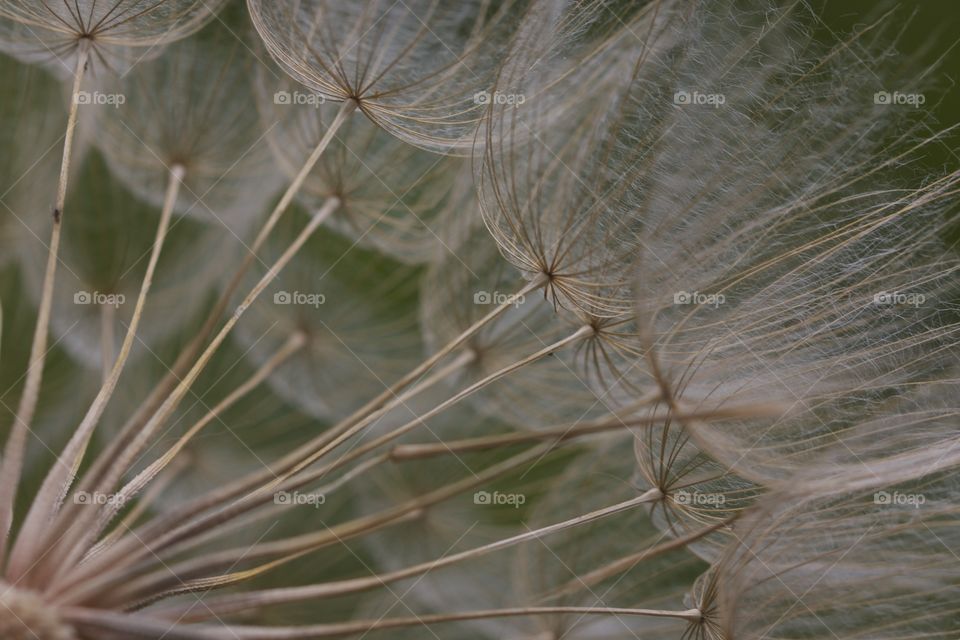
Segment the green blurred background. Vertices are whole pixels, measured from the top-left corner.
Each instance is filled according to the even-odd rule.
[[[923,89],[926,99],[924,108],[933,115],[941,127],[949,127],[960,121],[960,0],[915,0],[895,2],[872,0],[812,0],[811,5],[823,20],[815,36],[827,46],[837,43],[840,38],[869,24],[888,11],[893,11],[893,20],[886,33],[889,37],[896,34],[895,29],[902,29],[896,48],[905,56],[904,64],[910,62],[909,57],[916,57],[916,68],[924,69],[936,64],[929,77],[931,87]],[[930,168],[960,168],[960,136],[954,135],[931,148],[926,160]]]

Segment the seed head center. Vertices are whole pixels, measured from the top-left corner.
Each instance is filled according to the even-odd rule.
[[[36,593],[12,587],[0,581],[0,638],[7,640],[77,640],[74,631],[59,620],[55,609],[48,604]]]

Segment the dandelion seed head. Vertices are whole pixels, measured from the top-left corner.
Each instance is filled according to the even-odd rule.
[[[457,248],[445,231],[450,225],[449,218],[464,217],[464,209],[473,206],[474,194],[471,174],[464,160],[440,156],[409,145],[364,118],[352,117],[340,127],[337,135],[306,179],[297,196],[298,201],[309,210],[317,210],[327,198],[338,197],[342,204],[329,219],[328,226],[366,246],[413,264],[429,261]],[[257,105],[267,140],[285,174],[293,177],[319,142],[340,109],[339,105],[295,82],[278,69],[269,70],[260,66],[256,78]]]
[[[112,171],[136,195],[157,207],[162,207],[171,171],[182,171],[175,211],[219,229],[226,227],[237,237],[243,237],[280,187],[281,178],[268,145],[264,141],[256,109],[250,76],[257,62],[246,41],[217,21],[192,38],[174,43],[157,59],[143,61],[122,77],[108,77],[98,84],[100,94],[118,101],[114,109],[103,105],[91,110],[92,142],[101,150]]]
[[[492,9],[488,3],[447,3],[422,0],[400,3],[377,0],[362,4],[317,0],[291,4],[247,0],[253,22],[274,59],[298,82],[332,101],[356,100],[364,115],[394,135],[414,145],[442,153],[467,154],[485,107],[474,98],[491,87],[500,53],[528,3],[522,0],[509,0]]]
[[[247,1],[190,41],[172,43],[208,22],[220,4],[174,0],[13,1],[0,6],[0,47],[31,63],[76,63],[60,172],[34,190],[58,195],[54,207],[29,202],[29,236],[52,231],[49,245],[29,239],[3,272],[3,379],[23,388],[0,459],[0,636],[16,639],[122,638],[212,640],[381,635],[420,639],[442,625],[454,637],[600,640],[628,636],[706,640],[815,637],[942,638],[956,631],[958,519],[957,256],[946,231],[960,194],[960,171],[919,169],[926,153],[946,140],[923,114],[871,101],[877,80],[921,90],[924,76],[886,75],[889,15],[823,49],[813,37],[820,19],[806,3],[519,0]],[[24,108],[0,106],[1,190],[24,162],[23,150],[64,115],[57,88],[21,133]],[[192,204],[241,217],[230,229],[190,218]],[[279,69],[262,67],[243,27],[247,15]],[[246,235],[281,181],[289,185],[249,244]],[[244,239],[237,270],[223,246]],[[77,100],[86,89],[107,91],[104,101]],[[23,339],[39,297],[33,342]],[[130,73],[86,75],[88,65]],[[457,157],[473,147],[473,167]]]
[[[62,75],[71,74],[80,48],[89,47],[92,51],[91,59],[117,71],[127,68],[147,56],[160,54],[163,45],[192,34],[210,20],[225,0],[77,0],[73,2],[34,2],[30,0],[12,0],[0,8],[0,48],[27,62],[44,64]]]

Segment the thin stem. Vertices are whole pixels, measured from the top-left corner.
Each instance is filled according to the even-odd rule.
[[[664,617],[696,622],[703,618],[699,609],[669,610],[603,607],[553,606],[509,608],[391,618],[386,618],[296,627],[261,627],[236,625],[220,626],[196,626],[177,625],[84,608],[66,608],[61,612],[64,620],[89,632],[120,632],[131,638],[153,638],[162,637],[169,640],[301,640],[344,636],[380,630],[422,626],[460,621],[557,614]]]
[[[537,432],[518,432],[431,444],[398,445],[389,452],[368,460],[367,464],[378,464],[385,459],[398,462],[440,455],[454,455],[458,453],[544,441],[550,441],[552,446],[557,446],[573,438],[613,430],[652,425],[677,416],[663,415],[632,417],[624,414],[572,426],[568,425]],[[682,413],[682,418],[706,422],[738,419],[783,416],[783,405],[762,403],[718,408],[701,412]],[[352,450],[328,465],[304,475],[292,478],[279,486],[277,490],[292,491],[307,486],[331,472],[369,452],[366,445]],[[659,399],[659,390],[630,404],[627,412],[633,412]],[[233,516],[230,508],[218,515]],[[243,510],[248,510],[257,505],[246,505]]]
[[[318,449],[328,444],[339,434],[357,422],[389,405],[389,400],[412,397],[413,389],[404,394],[404,389],[431,369],[436,364],[514,304],[512,296],[459,335],[376,398],[324,433],[273,464],[267,469],[247,475],[198,499],[185,507],[150,524],[144,535],[169,531],[194,517],[231,499],[239,497],[278,478],[278,474],[285,473]],[[525,295],[544,285],[545,280],[533,280],[516,294]],[[438,375],[420,381],[414,389],[424,390],[426,384],[432,384],[442,377]],[[453,362],[450,367],[460,366],[468,361],[462,356]]]
[[[425,374],[444,358],[461,346],[481,329],[498,317],[514,304],[515,299],[526,295],[546,284],[546,278],[538,278],[531,281],[512,296],[508,296],[502,303],[450,341],[443,347],[380,394],[321,436],[295,451],[284,459],[291,462],[285,469],[294,468],[294,472],[305,467],[362,429],[371,422],[370,416],[385,405],[403,389]]]
[[[733,520],[727,520],[671,540],[662,544],[627,555],[585,574],[578,576],[545,595],[542,600],[551,600],[587,589],[607,579],[630,569],[642,562],[677,549],[683,548],[692,543],[730,524]]]
[[[487,375],[431,409],[424,414],[358,448],[357,451],[370,451],[401,436],[469,396],[498,380],[568,345],[588,337],[594,334],[594,328],[588,325],[580,328],[572,334],[545,347],[540,350],[513,363]],[[328,445],[298,467],[298,471],[330,451],[362,427],[362,423]]]
[[[515,299],[529,294],[545,285],[547,281],[545,277],[538,277],[529,282],[512,296],[507,296],[504,302],[500,304],[457,336],[452,339],[439,350],[375,398],[359,409],[334,429],[337,434],[344,431],[350,426],[384,404],[401,390],[431,369],[441,360],[464,344],[469,339],[508,309],[515,304]]]
[[[233,521],[236,517],[257,507],[271,499],[273,495],[261,490],[257,496],[247,496],[246,500],[235,503],[216,513],[216,521],[202,520],[202,527],[204,535],[212,533]],[[476,356],[472,351],[468,351],[417,384],[403,392],[396,400],[402,402],[423,392],[473,360]],[[333,471],[335,467],[328,466],[318,470],[309,476],[276,488],[281,491],[293,491],[320,478]],[[358,470],[365,469],[386,461],[389,457],[385,454],[378,458],[372,458],[351,471],[333,484],[335,486],[342,480],[351,478]],[[224,502],[228,497],[220,498],[215,491],[202,503],[208,507]],[[137,537],[150,537],[150,534],[142,532],[129,532],[125,541],[134,544]],[[160,520],[152,530],[159,531],[169,531],[173,526]],[[269,513],[263,513],[259,517],[266,517]],[[351,461],[355,456],[350,456],[346,461]],[[193,513],[203,510],[197,507]],[[198,538],[193,541],[199,543],[202,538]],[[185,548],[180,548],[177,553],[182,552]]]
[[[240,266],[234,274],[215,307],[211,312],[199,334],[192,342],[193,352],[184,359],[189,362],[195,358],[201,345],[211,333],[242,282],[244,277],[255,261],[259,252],[269,235],[293,201],[303,184],[338,131],[358,106],[355,100],[347,100],[343,104],[318,144],[313,150],[268,217],[246,254]]]
[[[158,558],[160,553],[194,534],[180,530],[167,531],[152,539],[149,548],[142,544],[117,547],[89,563],[73,569],[60,585],[51,585],[47,592],[49,597],[60,604],[75,604],[104,593],[120,598],[120,592],[129,591],[128,601],[139,601],[153,594],[153,600],[175,594],[224,586],[247,580],[326,546],[343,542],[416,517],[429,507],[502,476],[527,463],[539,461],[553,449],[552,444],[540,444],[470,476],[411,499],[402,504],[312,533],[285,540],[244,547],[191,560],[188,567],[164,565],[155,575],[145,575],[134,565],[144,559]],[[253,569],[193,580],[193,575],[209,575],[210,571],[231,570],[238,562],[281,556]]]
[[[254,261],[263,244],[291,203],[306,179],[338,131],[357,106],[356,101],[348,100],[343,105],[331,124],[279,201],[268,217],[238,269],[234,274],[198,333],[178,356],[174,364],[138,410],[124,425],[116,438],[95,461],[90,472],[91,482],[84,487],[92,490],[95,483],[104,475],[114,459],[152,415],[158,411],[162,404],[199,356],[204,343],[209,338]]]
[[[106,493],[112,489],[156,431],[174,411],[246,310],[273,281],[298,252],[310,237],[331,213],[339,207],[340,203],[338,198],[333,197],[328,199],[322,208],[312,218],[291,244],[261,278],[236,309],[188,373],[138,434],[130,446],[125,449],[106,475],[103,486]]]
[[[108,380],[111,367],[115,357],[115,348],[114,331],[116,311],[116,306],[111,304],[101,304],[99,306],[101,325],[101,358],[102,384]]]
[[[63,215],[79,106],[79,96],[89,57],[89,40],[83,39],[79,44],[64,142],[47,262],[25,384],[4,452],[0,472],[0,567],[3,566],[12,523],[12,513],[20,479],[27,438],[37,405],[47,351],[47,342],[57,266]]]
[[[172,557],[179,556],[200,545],[235,531],[243,530],[255,523],[268,518],[280,518],[286,510],[290,508],[290,504],[273,504],[266,508],[253,512],[247,518],[234,517],[222,526],[207,529],[177,545],[170,548],[167,553]],[[356,478],[361,478],[372,469],[383,463],[387,462],[387,456],[371,458],[351,469],[346,473],[325,485],[318,487],[314,492],[327,498]],[[84,556],[84,562],[98,554],[101,549],[93,549]],[[136,604],[127,609],[139,608]]]
[[[115,451],[110,464],[106,466],[100,487],[101,493],[109,493],[138,455],[152,434],[175,409],[246,309],[273,280],[316,230],[340,205],[339,198],[328,198],[293,242],[248,295],[190,371],[137,434],[136,439]],[[62,514],[56,526],[49,528],[50,532],[60,532],[64,526],[73,527],[75,531],[86,531],[96,516],[96,510],[77,511],[77,504],[69,513]],[[118,438],[124,438],[122,432]]]
[[[318,144],[314,149],[271,213],[255,240],[247,256],[247,260],[252,261],[270,233],[293,200],[314,167],[341,127],[352,113],[357,109],[358,103],[353,100],[347,100],[342,105],[331,124]]]
[[[92,435],[115,389],[133,346],[147,297],[166,236],[175,202],[185,173],[182,166],[176,165],[170,171],[165,200],[146,271],[138,296],[134,311],[118,356],[108,379],[104,382],[84,418],[65,447],[63,452],[46,476],[32,504],[11,553],[8,578],[19,579],[31,564],[40,545],[46,542],[52,529],[49,525],[58,510],[76,475]]]
[[[168,465],[199,432],[259,385],[291,356],[302,348],[307,341],[302,333],[294,333],[279,350],[275,353],[247,380],[222,400],[182,436],[177,441],[170,449],[141,472],[117,493],[123,503],[131,499],[136,495],[163,469]]]
[[[653,425],[667,420],[694,421],[704,422],[763,417],[777,417],[783,415],[783,409],[778,405],[749,405],[675,414],[668,413],[637,417],[606,417],[595,421],[574,425],[567,425],[535,431],[523,431],[434,443],[397,445],[391,450],[390,457],[396,461],[416,460],[441,455],[478,451],[545,440],[563,441],[588,435],[636,427]]]
[[[180,458],[163,473],[149,488],[124,517],[100,540],[87,551],[85,557],[92,557],[113,545],[131,528],[142,515],[148,511],[169,486],[189,464],[189,458]]]
[[[55,577],[60,575],[82,557],[88,548],[120,509],[131,502],[140,491],[169,465],[184,448],[198,433],[259,385],[291,356],[302,348],[305,343],[305,337],[300,333],[296,333],[248,379],[212,408],[162,455],[149,465],[119,491],[113,495],[113,501],[106,505],[99,518],[97,525],[92,527],[75,527],[58,542],[60,549],[67,549],[69,554],[66,558],[59,558],[52,554],[50,563],[58,568]]]
[[[264,501],[281,486],[288,490],[298,488],[316,480],[345,463],[358,458],[403,435],[472,394],[499,379],[561,348],[593,334],[594,328],[585,325],[572,334],[516,362],[486,376],[420,416],[370,442],[360,446],[345,454],[319,472],[296,480],[286,485],[283,484],[292,478],[364,428],[379,416],[375,412],[292,468],[279,474],[272,468],[268,470],[274,476],[233,505],[217,514],[217,522],[222,522],[238,513],[251,509]],[[212,525],[209,521],[201,519],[207,528]]]
[[[162,615],[185,621],[203,620],[211,616],[218,617],[264,606],[304,601],[355,593],[387,585],[402,579],[420,575],[464,561],[472,559],[525,542],[542,538],[554,533],[599,520],[631,509],[641,504],[658,501],[663,495],[658,489],[654,488],[637,497],[557,523],[526,532],[485,545],[388,573],[315,585],[289,588],[281,588],[228,595],[205,603],[204,609],[191,617],[190,611],[196,609],[195,605],[181,605],[162,610]]]

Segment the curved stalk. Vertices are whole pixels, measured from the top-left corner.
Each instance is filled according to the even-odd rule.
[[[90,42],[85,39],[79,42],[77,62],[74,72],[71,97],[53,215],[53,223],[41,296],[24,387],[4,451],[0,468],[0,568],[4,565],[12,523],[13,504],[16,498],[26,446],[28,433],[36,410],[47,352],[47,344],[51,310],[55,283],[63,216],[80,100],[79,95],[88,63]]]
[[[74,480],[92,435],[112,396],[132,349],[159,258],[166,236],[178,192],[185,174],[184,167],[177,165],[170,170],[165,200],[149,260],[131,320],[109,378],[105,381],[84,417],[65,447],[63,453],[47,474],[29,510],[11,553],[8,568],[8,579],[20,579],[32,566],[41,545],[49,540],[52,529],[49,525],[62,503]]]
[[[486,376],[431,409],[424,414],[358,448],[356,451],[364,452],[373,450],[403,435],[433,417],[494,382],[566,346],[593,335],[595,329],[591,326],[583,326],[572,334],[545,347],[540,350]],[[330,451],[363,428],[364,423],[362,422],[339,437],[295,468],[294,473],[298,472]]]
[[[115,458],[149,419],[160,407],[199,356],[204,343],[212,334],[249,269],[254,263],[257,254],[269,235],[288,208],[304,182],[340,128],[357,107],[356,102],[348,99],[343,105],[327,130],[271,212],[249,249],[247,254],[221,295],[199,331],[178,356],[174,364],[153,390],[135,414],[124,424],[116,438],[95,461],[89,474],[90,482],[84,484],[84,489],[93,490]],[[314,217],[321,216],[322,208]]]
[[[247,380],[212,408],[165,452],[113,495],[113,501],[103,507],[95,526],[82,528],[76,527],[69,531],[58,542],[59,553],[52,553],[47,562],[57,568],[54,579],[85,555],[88,548],[118,512],[133,500],[136,495],[174,461],[176,457],[197,434],[260,384],[305,344],[304,335],[296,333]]]
[[[659,545],[627,555],[567,582],[545,595],[542,600],[551,600],[578,592],[598,584],[611,577],[629,570],[642,562],[658,556],[684,547],[732,523],[732,519],[705,528],[668,541]]]
[[[232,525],[235,518],[264,504],[271,496],[261,492],[259,501],[237,502],[217,512],[214,518],[201,520],[193,523],[187,523],[186,532],[202,530],[204,536],[214,533],[222,527]],[[461,356],[398,396],[397,401],[402,402],[423,392],[473,360],[475,356],[472,352],[465,352]],[[168,519],[162,517],[156,521],[148,524],[149,530],[129,532],[122,542],[133,547],[138,546],[137,538],[171,531],[172,527]],[[292,491],[321,478],[335,468],[328,466],[297,483],[290,483],[277,487],[277,491]],[[360,470],[368,468],[387,460],[389,456],[385,454],[378,458],[371,458],[332,483],[331,486],[337,486]],[[213,507],[225,502],[227,498],[219,498],[216,491],[206,497],[201,503],[206,507]],[[249,521],[255,521],[269,514],[259,514]],[[203,537],[193,539],[194,544],[199,544]],[[193,512],[200,513],[203,509],[196,508]],[[251,490],[257,487],[250,486]]]
[[[333,427],[275,463],[268,469],[248,474],[226,486],[204,495],[175,512],[162,517],[148,526],[150,535],[188,528],[191,519],[232,499],[239,498],[275,480],[282,474],[289,477],[288,471],[318,449],[326,446],[340,434],[362,419],[372,421],[369,416],[383,412],[390,406],[391,398],[396,403],[418,393],[442,378],[442,372],[466,364],[474,355],[463,355],[433,375],[419,381],[416,386],[405,391],[408,386],[427,373],[441,360],[459,347],[477,332],[512,306],[513,302],[508,299],[471,326],[373,400]],[[543,286],[546,280],[534,280],[521,289],[517,295],[529,293]],[[135,550],[139,545],[131,540],[129,547]],[[208,524],[208,515],[198,521]]]
[[[491,383],[555,351],[592,334],[594,328],[586,326],[581,328],[572,334],[534,353],[483,378],[432,409],[422,416],[416,418],[380,437],[355,449],[324,468],[300,478],[294,478],[299,473],[357,433],[379,416],[375,412],[306,460],[290,470],[280,473],[272,469],[273,478],[267,477],[264,482],[251,487],[248,493],[226,508],[183,526],[184,534],[216,526],[243,512],[248,511],[264,503],[279,489],[294,490],[319,479],[348,462],[356,459],[403,435],[421,424],[426,420],[438,414]]]
[[[366,534],[416,516],[427,508],[504,475],[529,462],[537,461],[552,450],[553,445],[543,444],[524,451],[468,477],[417,497],[397,506],[313,533],[285,540],[232,550],[197,559],[188,566],[163,565],[158,552],[187,537],[182,531],[171,531],[152,540],[149,549],[143,545],[112,554],[108,554],[71,572],[58,584],[49,588],[48,595],[57,603],[76,604],[104,591],[116,597],[124,590],[127,601],[138,602],[153,595],[153,599],[175,594],[221,587],[247,580],[324,547]],[[281,556],[252,569],[207,578],[193,579],[193,575],[208,575],[211,570],[229,570],[239,561],[271,556]],[[144,575],[136,563],[144,559],[161,561],[159,573]],[[130,583],[131,577],[141,575],[137,585]]]
[[[446,556],[388,573],[321,584],[298,587],[273,589],[229,595],[205,603],[203,611],[193,616],[188,615],[195,605],[178,606],[163,610],[163,615],[179,620],[194,620],[221,616],[271,605],[306,601],[355,593],[387,585],[399,580],[420,575],[529,541],[539,539],[554,533],[599,520],[631,509],[642,504],[659,500],[663,495],[658,489],[654,488],[639,496],[598,510],[458,553]]]
[[[174,411],[246,310],[273,281],[325,220],[340,204],[340,200],[334,197],[328,199],[324,206],[301,231],[296,238],[247,295],[204,351],[193,367],[142,429],[111,467],[102,486],[109,492],[130,466],[156,431]]]
[[[105,383],[109,378],[110,368],[115,359],[114,328],[115,323],[116,309],[115,305],[107,304],[101,304],[99,308],[101,324],[101,359],[102,383]]]
[[[73,608],[63,610],[64,619],[91,631],[120,632],[131,638],[148,638],[154,640],[159,637],[169,640],[305,640],[367,633],[378,630],[425,626],[442,623],[499,618],[556,614],[664,617],[699,623],[703,616],[699,609],[669,610],[605,607],[554,606],[550,607],[525,607],[496,609],[392,618],[386,618],[296,627],[260,627],[236,625],[196,627],[160,622],[89,609]]]
[[[521,431],[436,443],[396,445],[390,452],[391,459],[398,461],[407,461],[454,453],[476,452],[495,448],[546,440],[563,441],[594,434],[636,427],[646,427],[668,420],[709,422],[736,419],[783,416],[784,408],[773,404],[726,407],[702,411],[681,412],[677,414],[657,414],[640,417],[608,417],[571,426],[563,426],[534,431]],[[659,393],[649,401],[654,402],[660,398]]]

